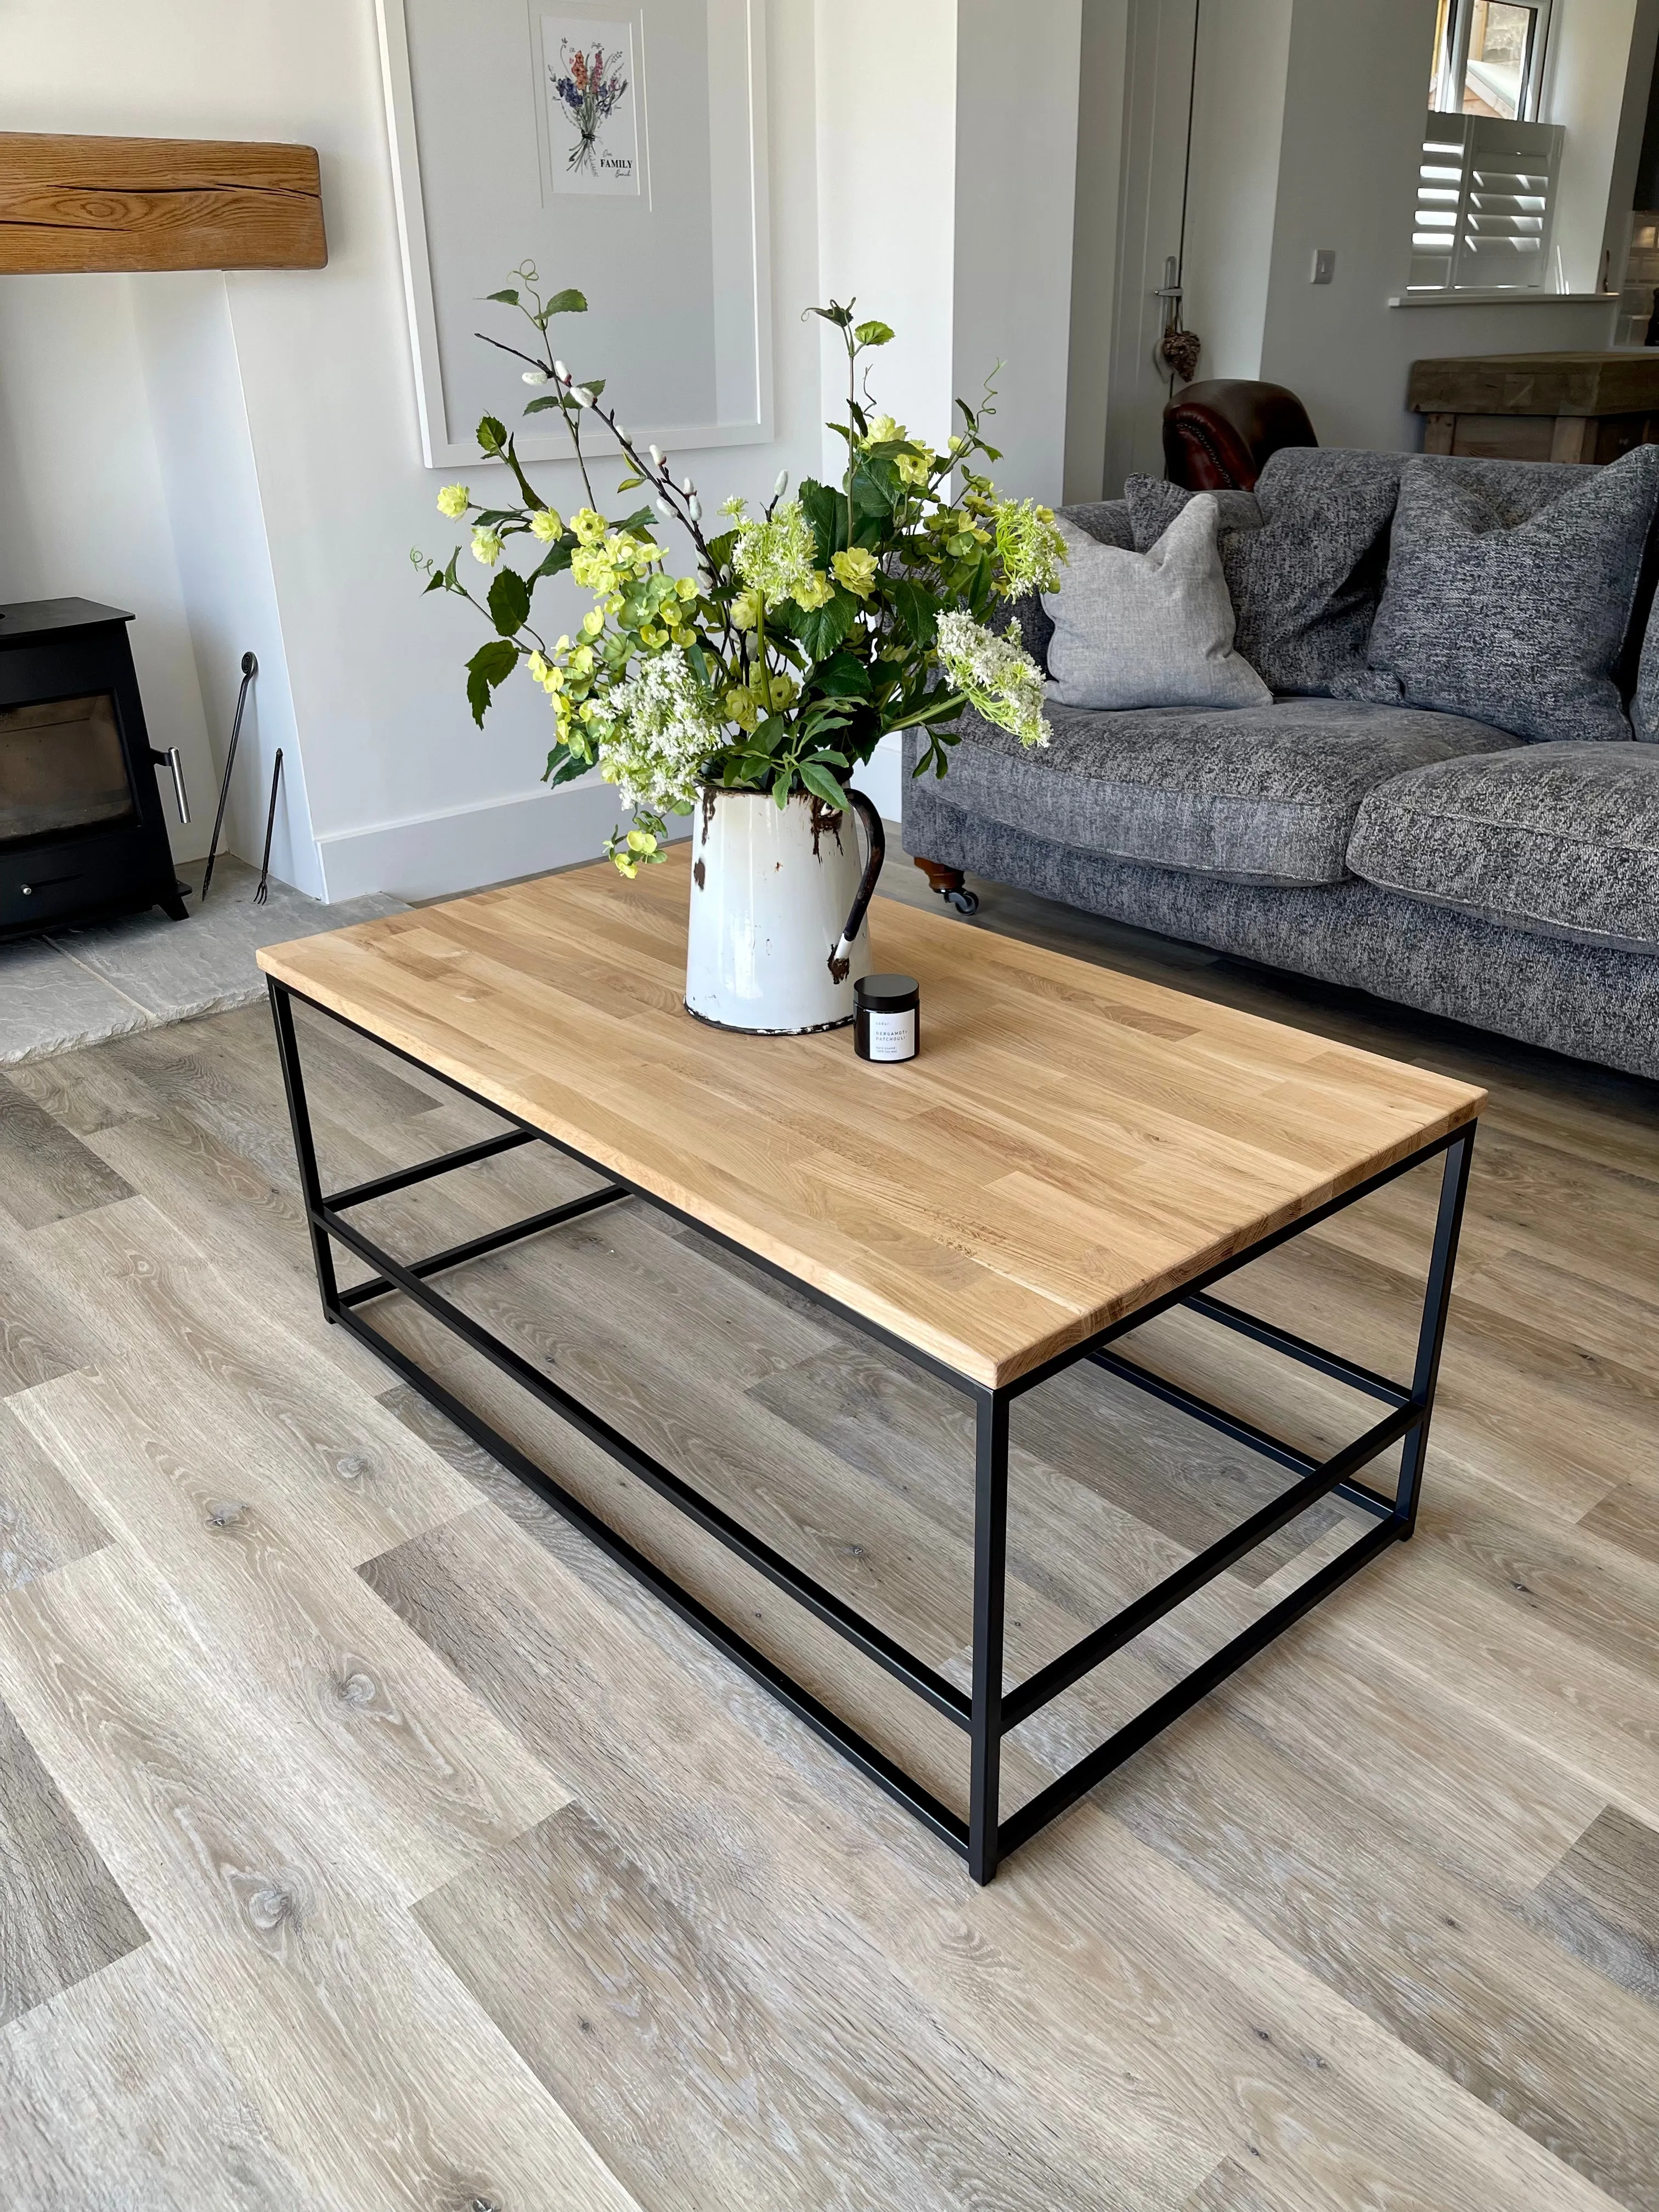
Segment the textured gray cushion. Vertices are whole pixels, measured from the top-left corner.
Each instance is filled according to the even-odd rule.
[[[1237,649],[1276,693],[1328,694],[1334,676],[1361,669],[1382,584],[1389,523],[1395,507],[1401,457],[1336,449],[1285,448],[1268,458],[1254,492],[1218,492],[1219,550],[1236,614]],[[1138,549],[1153,544],[1194,494],[1144,476],[1129,477],[1125,493]]]
[[[1655,597],[1649,612],[1641,647],[1637,678],[1629,711],[1634,737],[1639,740],[1659,743],[1659,596]]]
[[[1051,744],[1037,750],[970,714],[964,716],[946,782],[952,804],[1032,835],[1089,850],[1264,884],[1324,884],[1343,878],[1350,834],[1362,799],[1376,785],[1423,763],[1512,746],[1507,734],[1459,718],[1327,701],[1292,700],[1238,710],[1152,709],[1110,714],[1048,704]]]
[[[1052,696],[1060,705],[1121,709],[1162,706],[1241,707],[1267,703],[1271,695],[1260,676],[1233,650],[1235,617],[1216,545],[1216,501],[1200,493],[1184,507],[1155,545],[1143,554],[1103,544],[1063,518],[1059,524],[1069,552],[1059,590],[1041,595],[1055,631],[1048,646]]]
[[[1347,857],[1352,872],[1379,885],[1480,912],[1524,928],[1634,950],[1659,951],[1659,748],[1633,744],[1590,746],[1563,742],[1434,764],[1402,775],[1370,793],[1359,810]]]
[[[1641,447],[1602,470],[1577,470],[1565,487],[1550,490],[1558,472],[1537,465],[1467,466],[1452,459],[1408,459],[1402,470],[1384,592],[1371,634],[1366,672],[1334,679],[1336,695],[1435,707],[1475,716],[1532,740],[1628,740],[1632,733],[1614,678],[1639,582],[1642,558],[1659,492],[1659,448]]]
[[[1659,1078],[1659,957],[1546,936],[1388,891],[1356,879],[1322,887],[1272,889],[1130,862],[1030,836],[951,804],[951,779],[906,784],[903,830],[906,850],[1138,926],[1376,994],[1648,1078]],[[1409,1057],[1425,1049],[1421,1024],[1413,1024],[1401,1052]]]
[[[1077,503],[1059,511],[1060,518],[1072,523],[1100,543],[1134,550],[1133,532],[1126,500]],[[1054,625],[1034,591],[1007,603],[994,625],[1000,631],[1005,629],[1009,614],[1017,621],[1024,646],[1041,669],[1047,670],[1047,653]]]

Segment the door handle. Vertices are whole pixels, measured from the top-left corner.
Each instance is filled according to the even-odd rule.
[[[167,765],[171,770],[179,819],[181,826],[188,825],[191,818],[184,777],[179,748],[175,744],[163,751],[151,748],[150,759],[155,766]]]

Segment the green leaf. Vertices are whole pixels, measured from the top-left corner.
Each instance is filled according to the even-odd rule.
[[[817,566],[828,569],[834,551],[844,549],[846,543],[846,504],[843,494],[811,478],[801,482],[797,495],[801,508],[815,536]]]
[[[575,540],[568,534],[553,544],[545,557],[531,576],[530,581],[532,585],[537,581],[564,572],[569,568],[575,545]]]
[[[520,295],[517,290],[513,289],[505,289],[485,295],[492,301],[516,306],[520,304]]]
[[[826,698],[868,700],[872,696],[870,672],[862,660],[852,652],[836,652],[816,668],[813,680],[815,688]]]
[[[566,392],[544,394],[526,403],[523,411],[526,416],[552,409],[574,410],[576,404]]]
[[[479,446],[485,453],[492,454],[501,452],[506,446],[507,434],[504,424],[496,418],[487,415],[479,421],[477,434]]]
[[[575,754],[565,744],[557,744],[550,753],[544,781],[554,788],[577,779],[587,771],[592,763]]]
[[[926,647],[933,642],[939,605],[933,595],[911,579],[888,579],[884,587],[885,596],[903,630],[918,647]]]
[[[850,307],[842,306],[832,301],[828,307],[814,307],[806,311],[843,330],[848,327],[852,319]]]
[[[504,638],[514,637],[528,618],[531,599],[530,586],[524,577],[508,568],[501,568],[492,579],[486,599],[489,614],[499,635]]]
[[[841,784],[829,768],[816,760],[801,763],[799,771],[802,783],[813,795],[842,811],[846,811],[849,803]]]
[[[542,312],[545,316],[569,313],[582,313],[587,311],[587,302],[582,292],[576,288],[567,288],[552,295],[545,303]]]
[[[788,627],[813,662],[826,660],[854,626],[859,602],[849,595],[838,590],[822,607],[806,611],[788,601],[777,612],[787,617]]]
[[[627,476],[619,482],[616,489],[618,494],[637,487],[645,481],[644,477],[637,474]]]
[[[466,665],[468,672],[467,695],[475,722],[482,727],[494,688],[498,688],[517,666],[519,656],[516,647],[503,638],[492,639],[477,651]]]
[[[428,580],[422,588],[425,593],[445,589],[447,582],[445,572],[441,569],[434,568],[428,576]]]
[[[857,325],[853,333],[857,343],[862,347],[878,347],[891,342],[895,335],[890,326],[878,320],[869,320]]]

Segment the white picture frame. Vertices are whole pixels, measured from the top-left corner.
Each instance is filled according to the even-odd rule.
[[[679,0],[673,21],[706,25],[709,97],[726,103],[716,128],[686,106],[692,136],[700,123],[707,147],[702,198],[684,188],[698,175],[695,154],[674,170],[675,102],[686,73],[665,70],[653,131],[653,21],[667,20],[667,0],[568,0],[570,13],[629,26],[641,186],[625,198],[570,195],[554,187],[541,31],[561,0],[489,0],[459,12],[481,29],[477,69],[457,70],[451,55],[428,58],[444,94],[423,148],[419,130],[420,43],[428,22],[447,23],[433,0],[376,0],[390,149],[423,463],[431,469],[481,465],[475,424],[486,406],[517,430],[517,450],[526,460],[568,458],[569,444],[556,413],[519,421],[527,392],[471,333],[476,328],[518,343],[508,312],[483,303],[526,257],[538,261],[548,291],[574,283],[590,298],[609,285],[609,331],[598,317],[562,319],[552,327],[554,350],[585,374],[601,374],[633,436],[678,453],[773,441],[772,306],[768,190],[764,0],[704,0],[701,20]],[[626,207],[630,222],[685,221],[687,206],[707,229],[710,276],[708,360],[687,343],[685,317],[664,312],[655,327],[648,285],[629,282],[633,259],[607,249],[603,225]],[[489,206],[475,222],[458,221],[457,210],[478,179],[462,153],[471,145],[477,163],[494,162]],[[666,363],[656,405],[630,395],[630,363],[638,378]],[[501,62],[522,52],[523,99],[507,98]],[[495,271],[490,282],[469,281],[462,252]],[[703,406],[683,404],[680,389],[700,380]],[[501,175],[520,179],[519,194],[498,187]]]

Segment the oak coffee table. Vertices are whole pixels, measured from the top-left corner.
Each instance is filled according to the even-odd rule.
[[[856,1059],[849,1034],[753,1038],[704,1027],[683,1011],[688,860],[684,850],[628,885],[605,863],[263,950],[323,1310],[951,1846],[983,1884],[1004,1858],[1386,1547],[1413,1532],[1480,1090],[937,915],[878,900],[871,918],[880,963],[921,981],[921,1056],[890,1066]],[[443,1295],[434,1279],[522,1238],[545,1235],[553,1257],[559,1225],[630,1196],[659,1207],[820,1304],[971,1401],[975,1426],[971,1691],[945,1679]],[[1011,1403],[1078,1362],[1093,1362],[1287,1470],[1283,1492],[1015,1687],[1004,1687],[1004,1620]],[[368,1309],[400,1292],[967,1734],[970,1758],[965,1820],[675,1580],[368,1322]],[[1362,1535],[1007,1818],[998,1810],[1002,1737],[1320,1498],[1333,1492],[1374,1518]],[[1217,1297],[1213,1286],[1242,1266],[1437,1155],[1444,1161],[1415,1362],[1405,1381],[1361,1366]],[[498,1114],[500,1134],[331,1194],[319,1182],[293,1009],[301,1000]],[[1319,1461],[1114,1349],[1126,1332],[1177,1305],[1368,1395],[1385,1410],[1347,1446]],[[397,1257],[351,1218],[368,1201],[516,1146],[546,1143],[600,1178],[587,1194],[431,1255]],[[1366,1465],[1398,1442],[1403,1449],[1392,1495],[1362,1480]],[[335,1276],[337,1243],[376,1272],[344,1289]]]

